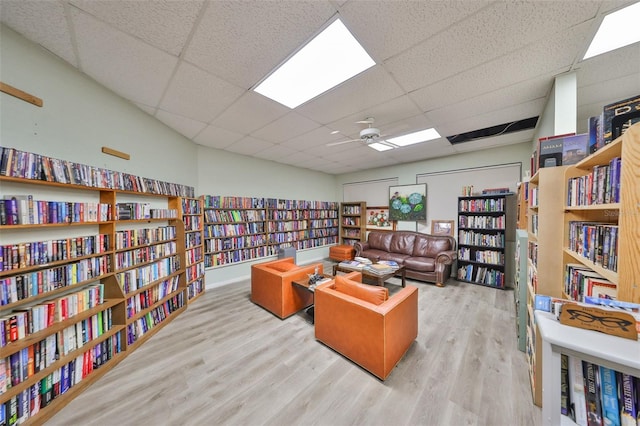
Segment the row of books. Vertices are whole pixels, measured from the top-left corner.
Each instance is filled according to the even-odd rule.
[[[205,213],[205,220],[210,223],[213,222],[223,223],[240,222],[248,222],[265,221],[265,210],[207,210]]]
[[[595,222],[569,221],[568,249],[604,268],[613,271],[617,271],[618,249],[618,226],[612,224]]]
[[[187,295],[188,299],[190,299],[194,297],[203,292],[205,288],[204,279],[205,278],[198,278],[198,279],[188,284],[187,289]]]
[[[5,198],[0,200],[0,225],[58,224],[59,223],[92,223],[103,222],[111,220],[111,205],[103,203],[87,202],[66,202],[33,200],[32,195],[24,196],[5,196]]]
[[[201,201],[198,199],[182,198],[181,203],[182,211],[184,215],[197,215],[202,214],[202,210]]]
[[[361,210],[360,206],[358,206],[346,205],[342,207],[342,214],[345,215],[359,215],[361,214]]]
[[[204,255],[204,251],[202,246],[194,248],[192,248],[185,251],[185,261],[187,266],[192,265],[195,263],[203,261],[202,260]]]
[[[205,267],[211,267],[224,265],[260,258],[276,254],[276,250],[271,246],[259,246],[261,247],[247,248],[236,250],[220,252],[211,252],[205,254]]]
[[[116,250],[128,249],[132,247],[139,246],[175,239],[176,237],[176,227],[171,225],[152,228],[131,229],[116,231]]]
[[[65,328],[25,348],[20,349],[3,359],[5,367],[5,388],[0,387],[0,394],[6,392],[7,388],[19,385],[44,368],[51,366],[60,358],[78,349],[107,332],[112,326],[112,318],[111,307]]]
[[[610,368],[561,353],[561,414],[570,417],[578,426],[606,425],[629,426],[637,426],[640,418],[640,378],[616,371]]]
[[[125,173],[49,157],[12,148],[0,146],[0,176],[4,176],[27,179],[70,184],[89,187],[139,192],[172,196],[194,197],[194,187],[146,178]]]
[[[199,216],[183,216],[182,220],[184,224],[184,228],[186,232],[195,231],[199,231],[201,230],[203,225],[203,221],[201,217]]]
[[[242,236],[250,234],[261,234],[265,233],[265,227],[263,222],[251,222],[247,223],[229,224],[207,225],[204,226],[204,232],[205,238],[216,238],[232,236]]]
[[[293,209],[308,210],[323,210],[330,209],[337,210],[340,203],[328,201],[319,201],[297,200],[266,198],[266,204],[268,208],[273,209],[289,210]]]
[[[26,423],[29,418],[34,416],[42,409],[46,407],[59,396],[67,392],[94,371],[106,363],[122,350],[119,332],[94,346],[54,371],[16,395],[12,396],[7,402],[0,404],[0,424],[12,425]],[[0,390],[7,387],[7,378],[6,373],[10,367],[2,364],[7,362],[0,359]],[[34,363],[34,368],[43,369],[39,365]],[[30,352],[27,356],[32,360]]]
[[[115,269],[119,270],[150,262],[163,257],[176,253],[177,245],[175,241],[160,243],[142,247],[126,251],[118,252],[114,256],[115,262]]]
[[[495,234],[489,234],[472,231],[460,230],[458,234],[458,244],[482,246],[487,247],[504,248],[505,242],[505,237],[503,233]]]
[[[360,218],[354,217],[343,217],[342,220],[342,225],[349,226],[360,226]]]
[[[575,263],[570,263],[565,265],[564,282],[564,293],[569,296],[572,300],[583,302],[586,296],[590,296],[609,299],[617,299],[617,285],[608,280],[584,265]]]
[[[478,199],[460,199],[458,208],[460,212],[504,212],[506,205],[506,198],[480,198]]]
[[[537,267],[538,253],[538,243],[534,241],[528,241],[527,254],[528,258],[531,262],[534,267]]]
[[[0,278],[0,305],[4,306],[31,297],[46,293],[61,288],[93,280],[97,280],[102,276],[110,272],[110,256],[101,256],[96,258],[83,259],[73,263],[41,270],[29,272],[4,278]]]
[[[174,256],[159,260],[153,263],[117,273],[115,275],[122,289],[125,293],[129,293],[145,286],[152,282],[168,277],[180,269],[180,264],[178,256]]]
[[[205,240],[205,250],[208,252],[216,252],[230,250],[235,250],[267,245],[266,234],[257,234],[255,235],[249,235],[245,236],[214,239]]]
[[[138,339],[167,318],[174,312],[184,306],[184,292],[180,292],[175,296],[148,312],[143,316],[127,325],[127,341],[128,345],[135,343]]]
[[[126,311],[128,319],[133,317],[138,313],[174,292],[178,290],[179,282],[179,277],[175,276],[139,293],[138,293],[127,299]]]
[[[504,272],[486,267],[483,267],[475,265],[468,265],[458,268],[457,275],[457,279],[478,283],[499,288],[503,288],[505,284],[505,276]]]
[[[116,203],[117,220],[129,220],[154,219],[162,219],[177,218],[178,214],[177,209],[151,208],[150,203]]]
[[[504,253],[499,251],[485,250],[479,250],[471,249],[467,247],[460,247],[458,251],[458,259],[464,261],[471,261],[481,263],[497,265],[504,265],[505,257]]]
[[[0,245],[0,272],[17,269],[46,264],[52,262],[73,259],[81,257],[104,253],[109,250],[109,237],[106,233],[96,235],[54,240],[25,242],[14,244]]]
[[[458,216],[458,227],[461,228],[489,229],[501,230],[505,229],[506,220],[504,215],[496,217],[492,216]]]
[[[305,230],[309,229],[309,224],[307,220],[296,220],[294,221],[289,221],[267,222],[267,228],[268,232],[281,232],[292,231]]]
[[[260,197],[223,196],[204,195],[203,198],[205,208],[239,208],[244,209],[265,208],[265,199]]]
[[[0,347],[4,347],[13,342],[17,341],[47,328],[54,324],[75,316],[80,313],[98,306],[104,302],[104,286],[101,282],[76,291],[37,304],[24,307],[18,310],[14,310],[0,318]]]
[[[203,243],[204,239],[202,233],[198,232],[196,233],[189,233],[185,234],[185,243],[187,248],[191,248],[201,246]]]
[[[336,210],[268,210],[268,216],[269,220],[291,220],[314,219],[324,219],[329,218],[336,219],[338,216]]]
[[[188,282],[192,281],[204,275],[205,273],[204,258],[203,256],[202,260],[186,268],[186,277]]]
[[[590,174],[568,179],[567,206],[573,206],[618,203],[620,199],[621,161],[620,156],[612,159],[608,165],[594,165]]]

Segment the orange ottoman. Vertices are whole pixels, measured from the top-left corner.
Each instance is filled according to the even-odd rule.
[[[355,257],[355,249],[350,245],[338,245],[330,247],[329,258],[336,261],[351,260]]]

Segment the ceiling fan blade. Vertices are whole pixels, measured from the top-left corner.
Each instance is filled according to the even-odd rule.
[[[370,117],[363,120],[357,121],[354,123],[359,124],[374,124],[375,121],[374,118]]]
[[[333,142],[326,144],[327,147],[335,146],[353,142],[360,141],[362,140],[360,139],[351,139],[353,140],[349,140]]]

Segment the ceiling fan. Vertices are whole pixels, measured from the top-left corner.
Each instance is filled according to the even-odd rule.
[[[381,135],[379,128],[373,127],[375,120],[373,117],[369,117],[364,120],[358,121],[355,123],[360,124],[367,124],[368,126],[360,131],[360,136],[358,139],[354,139],[342,141],[332,142],[325,145],[328,146],[335,146],[353,142],[363,142],[367,145],[378,143],[385,145],[391,148],[396,148],[398,147],[383,139],[385,135]]]

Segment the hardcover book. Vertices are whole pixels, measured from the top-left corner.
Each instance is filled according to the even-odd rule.
[[[598,365],[586,361],[582,361],[585,387],[585,393],[587,417],[587,422],[588,426],[602,426],[602,413],[601,398],[600,381],[598,369]]]
[[[618,390],[615,371],[609,368],[603,366],[599,366],[601,383],[602,401],[602,411],[604,423],[609,426],[620,426],[620,415],[618,407]]]

